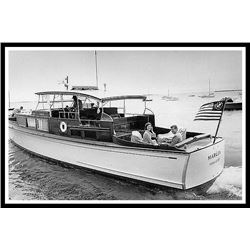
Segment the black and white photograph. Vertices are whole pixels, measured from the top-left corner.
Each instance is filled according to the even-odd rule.
[[[205,250],[224,249],[228,250],[247,249],[248,244],[249,207],[247,145],[247,99],[249,48],[249,1],[235,1],[162,0],[150,1],[94,1],[76,0],[10,1],[2,0],[0,20],[1,95],[0,108],[1,127],[0,216],[0,241],[1,249],[15,250],[78,249],[126,250],[131,249],[156,250],[166,249]]]
[[[5,46],[5,143],[6,147],[5,184],[5,200],[6,204],[138,204],[243,204],[245,200],[245,164],[244,160],[245,106],[245,48],[240,46],[226,47],[211,47],[137,46],[94,46],[58,47],[10,46]]]

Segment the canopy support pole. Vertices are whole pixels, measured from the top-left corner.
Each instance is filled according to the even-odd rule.
[[[97,65],[98,67],[97,62],[97,53],[95,50],[94,54],[95,52],[95,64],[96,68],[95,66],[96,70],[96,85],[98,89],[98,70]]]

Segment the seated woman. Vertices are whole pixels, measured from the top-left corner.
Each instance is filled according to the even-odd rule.
[[[156,137],[156,135],[153,130],[152,124],[149,122],[148,121],[145,125],[145,131],[143,135],[143,143],[155,145],[158,145],[155,139]]]

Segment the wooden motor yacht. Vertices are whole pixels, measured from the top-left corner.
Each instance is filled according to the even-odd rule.
[[[187,131],[182,141],[172,147],[164,143],[156,145],[141,143],[131,142],[131,135],[134,130],[142,134],[145,123],[151,122],[157,135],[170,132],[169,128],[157,127],[154,114],[147,106],[148,101],[145,95],[134,95],[112,96],[102,98],[74,90],[70,91],[50,91],[38,92],[38,101],[36,109],[28,113],[17,113],[15,118],[9,119],[9,138],[17,145],[39,156],[101,172],[151,183],[182,189],[188,189],[205,183],[215,178],[222,172],[224,165],[224,140],[219,137],[214,137],[209,134]],[[126,103],[133,99],[144,104],[144,110],[139,114],[126,113]],[[118,107],[112,104],[116,101],[123,101],[123,107]],[[73,97],[76,102],[72,103]]]

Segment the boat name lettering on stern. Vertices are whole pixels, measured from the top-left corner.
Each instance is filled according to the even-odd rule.
[[[216,151],[216,152],[208,156],[208,160],[210,160],[220,155],[221,153],[221,151]]]
[[[220,157],[214,161],[210,162],[209,165],[212,165],[220,161]]]

